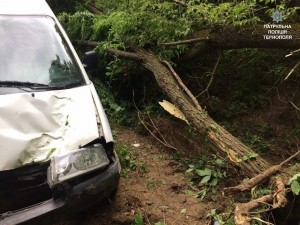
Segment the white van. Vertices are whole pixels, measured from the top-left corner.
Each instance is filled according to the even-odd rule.
[[[44,0],[0,0],[0,7],[0,224],[18,224],[47,214],[65,209],[82,208],[105,198],[115,192],[118,188],[120,173],[120,166],[118,158],[113,148],[113,138],[108,121],[94,86],[88,77],[82,64],[64,30],[47,4]]]

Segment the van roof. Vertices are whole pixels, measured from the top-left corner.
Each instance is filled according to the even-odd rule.
[[[54,14],[48,5],[45,0],[0,0],[0,15],[46,15],[55,18]]]

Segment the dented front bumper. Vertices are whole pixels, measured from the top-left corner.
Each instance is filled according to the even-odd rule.
[[[111,163],[107,169],[103,171],[93,173],[91,177],[91,174],[88,179],[76,183],[74,186],[68,185],[64,189],[64,194],[60,197],[54,197],[46,201],[40,203],[17,211],[9,212],[0,215],[0,225],[9,225],[25,223],[29,222],[30,224],[36,220],[42,221],[46,221],[48,216],[52,216],[53,214],[68,213],[66,214],[77,212],[89,207],[97,203],[106,198],[107,198],[117,190],[119,185],[120,171],[120,165],[117,156],[113,163]]]

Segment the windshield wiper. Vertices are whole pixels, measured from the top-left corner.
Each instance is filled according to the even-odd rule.
[[[21,88],[19,87],[34,89],[45,89],[50,88],[49,85],[40,83],[27,82],[13,81],[0,81],[0,86],[3,87],[12,87]]]
[[[28,88],[34,90],[44,89],[51,90],[55,90],[66,89],[75,87],[79,86],[83,84],[82,82],[70,83],[53,85],[49,85],[40,83],[27,82],[13,81],[0,81],[0,87],[7,87],[24,88]]]

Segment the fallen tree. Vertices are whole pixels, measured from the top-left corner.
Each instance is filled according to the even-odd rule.
[[[107,51],[116,56],[131,60],[137,61],[153,73],[158,84],[171,100],[184,114],[190,123],[199,131],[202,136],[207,137],[210,142],[218,151],[222,156],[226,156],[235,164],[242,168],[246,175],[251,177],[268,168],[270,163],[258,156],[254,159],[248,160],[243,160],[256,153],[248,147],[217,123],[195,102],[195,98],[185,90],[182,87],[176,78],[173,71],[167,66],[153,53],[144,49],[132,46],[131,49],[135,52],[126,52],[115,49],[109,49]],[[294,48],[300,45],[300,24],[293,24],[289,34],[293,36],[293,40],[267,40],[263,37],[267,32],[263,26],[239,28],[230,26],[222,29],[201,31],[194,34],[191,42],[185,41],[170,43],[162,43],[161,45],[185,44],[194,43],[201,43],[192,48],[191,52],[182,59],[185,60],[191,57],[195,57],[208,51],[220,49],[245,48]]]
[[[241,168],[244,173],[249,177],[256,175],[270,167],[270,164],[213,120],[199,104],[196,99],[180,79],[173,68],[157,56],[153,51],[144,49],[136,45],[126,48],[132,52],[123,51],[116,49],[108,48],[107,51],[111,54],[126,59],[135,61],[141,64],[147,69],[153,73],[158,84],[170,99],[172,103],[178,107],[182,111],[189,122],[197,131],[213,145],[220,156],[228,158],[233,164]],[[203,30],[193,33],[190,39],[181,41],[158,43],[165,48],[169,46],[186,44],[190,45],[190,51],[178,59],[178,61],[190,60],[198,57],[208,52],[226,49],[249,48],[275,48],[294,49],[300,46],[300,24],[292,24],[287,27],[288,33],[292,38],[291,40],[270,40],[263,37],[268,34],[268,28],[263,25],[237,27],[231,25]],[[84,43],[92,46],[99,46],[99,42],[91,41]]]
[[[269,167],[269,163],[259,156],[251,160],[243,160],[243,158],[247,158],[247,156],[255,154],[252,150],[231,134],[211,118],[204,109],[200,108],[192,99],[181,87],[168,67],[164,65],[156,55],[144,49],[132,46],[131,49],[135,52],[126,52],[114,49],[108,49],[108,52],[116,56],[131,60],[134,60],[142,64],[142,65],[153,73],[157,82],[160,87],[177,107],[182,111],[188,120],[202,136],[206,137],[209,141],[216,149],[220,155],[227,157],[236,165],[240,167],[246,175],[251,177],[255,175]]]
[[[183,112],[187,119],[203,137],[207,137],[209,141],[217,150],[220,155],[227,158],[235,165],[239,166],[246,175],[250,177],[254,176],[267,169],[270,165],[267,161],[262,158],[212,119],[205,110],[201,108],[195,97],[187,90],[182,81],[179,81],[177,75],[172,68],[161,60],[152,52],[135,46],[131,46],[132,52],[127,52],[114,49],[108,49],[109,53],[119,57],[135,61],[140,63],[146,68],[153,73],[157,82],[160,87],[177,107]],[[233,26],[227,26],[224,28],[200,31],[194,33],[192,39],[168,43],[162,43],[159,45],[171,46],[169,45],[189,44],[193,43],[194,45],[189,53],[179,60],[186,60],[192,58],[198,57],[207,52],[222,49],[251,48],[277,48],[292,49],[300,46],[300,24],[289,25],[289,34],[294,39],[290,40],[271,40],[265,39],[263,35],[268,34],[267,29],[262,26],[264,25],[238,28]],[[250,160],[252,155],[257,155]]]

